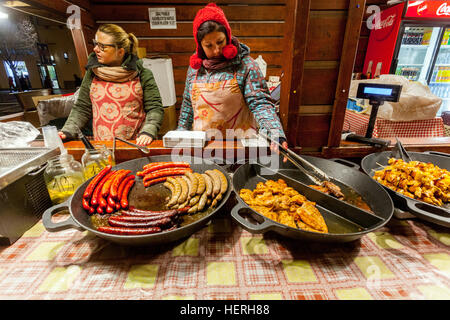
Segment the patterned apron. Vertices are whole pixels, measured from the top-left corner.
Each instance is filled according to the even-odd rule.
[[[129,140],[134,140],[146,117],[146,113],[143,106],[143,93],[139,76],[132,80],[121,83],[104,81],[94,76],[90,90],[90,96],[92,104],[93,116],[93,126],[94,140],[104,141],[113,140],[114,136]]]
[[[215,134],[207,129],[215,129],[220,131],[224,140],[228,137],[228,140],[236,138],[240,139],[255,134],[257,125],[253,115],[245,102],[243,95],[239,87],[235,74],[233,79],[211,83],[201,83],[197,82],[197,75],[193,84],[191,97],[194,116],[193,126],[193,130],[200,131],[206,131],[208,138]],[[231,129],[234,136],[227,135],[227,131]],[[219,137],[215,136],[216,140]]]

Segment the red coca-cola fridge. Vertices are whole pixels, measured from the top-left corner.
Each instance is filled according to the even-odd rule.
[[[368,20],[368,27],[371,27],[368,46],[365,59],[363,71],[368,77],[373,78],[381,74],[394,74],[401,75],[412,81],[418,81],[429,86],[433,93],[442,98],[443,102],[438,114],[444,111],[450,111],[450,1],[405,1],[382,10],[379,21],[373,14]]]

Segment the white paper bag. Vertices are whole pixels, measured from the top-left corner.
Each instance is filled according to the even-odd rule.
[[[379,79],[357,80],[352,80],[349,93],[349,97],[356,98],[357,90],[359,83],[372,83],[389,84],[402,85],[402,89],[399,102],[389,102],[385,101],[379,108],[377,117],[393,121],[404,121],[423,120],[434,119],[442,103],[442,99],[433,94],[427,86],[415,81],[410,81],[403,76],[386,74],[388,75],[381,75]],[[371,108],[368,99],[365,99],[364,109],[362,113],[370,114]]]

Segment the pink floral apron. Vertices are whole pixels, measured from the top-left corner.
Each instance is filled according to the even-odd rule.
[[[146,117],[146,114],[143,105],[143,92],[139,76],[132,80],[124,82],[112,82],[104,81],[94,76],[90,90],[90,96],[92,104],[93,116],[93,126],[94,140],[104,141],[113,140],[114,136],[129,140],[134,140]]]
[[[221,132],[223,139],[228,138],[234,138],[226,134],[229,129],[233,130],[234,137],[239,139],[253,135],[256,131],[257,125],[253,115],[245,102],[243,95],[240,89],[235,74],[233,78],[234,79],[212,83],[201,83],[197,82],[197,75],[193,84],[191,97],[194,116],[193,126],[193,130],[200,131],[206,131],[209,139],[211,134],[214,135],[209,129],[215,129]]]

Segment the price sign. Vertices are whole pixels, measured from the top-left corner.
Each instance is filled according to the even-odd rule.
[[[175,8],[149,8],[149,12],[150,28],[153,29],[177,29],[176,20],[176,13]]]

